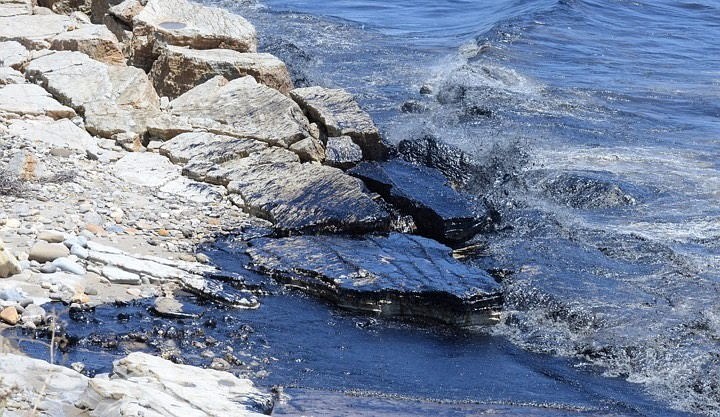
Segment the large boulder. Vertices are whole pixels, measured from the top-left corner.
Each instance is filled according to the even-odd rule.
[[[345,174],[341,170],[311,163],[301,164],[299,155],[293,151],[249,138],[241,138],[202,132],[183,133],[160,146],[160,152],[175,163],[183,165],[182,173],[189,178],[209,183],[227,186],[231,201],[249,213],[268,220],[281,232],[345,231],[350,232],[383,231],[388,229],[390,221],[389,213],[367,194],[361,181]]]
[[[60,34],[78,27],[79,25],[76,20],[64,15],[22,15],[11,17],[0,17],[0,42],[9,41],[16,41],[31,50],[44,49],[48,48],[52,39],[56,37]]]
[[[159,98],[145,73],[136,67],[108,65],[95,60],[80,52],[57,51],[43,56],[30,62],[26,70],[27,77],[40,84],[62,103],[71,107],[86,118],[86,127],[90,133],[109,138],[119,134],[144,135],[147,129],[147,120],[156,116],[159,112]]]
[[[50,48],[54,50],[63,51],[76,51],[84,53],[94,59],[108,64],[117,65],[125,65],[126,61],[117,38],[108,28],[103,25],[83,25],[78,29],[60,34],[51,40]]]
[[[187,131],[202,130],[222,135],[249,138],[280,146],[287,147],[311,135],[309,123],[296,103],[276,90],[258,83],[252,77],[248,76],[229,81],[221,76],[217,76],[182,95],[170,103],[166,117],[153,119],[149,126],[151,132],[163,139],[172,139],[169,135],[182,133],[181,125]]]
[[[260,83],[284,93],[292,89],[292,82],[285,64],[273,55],[265,53],[243,53],[226,49],[218,49],[198,50],[181,47],[168,46],[164,49],[152,68],[150,75],[156,89],[160,95],[174,98],[218,75],[222,76],[229,80],[248,75],[252,76]]]
[[[361,148],[366,159],[383,159],[388,150],[382,142],[379,132],[368,113],[362,110],[351,94],[341,89],[331,89],[320,87],[307,87],[295,89],[290,92],[291,96],[307,114],[311,121],[317,123],[325,132],[328,137],[350,136]]]
[[[392,233],[388,236],[371,236],[361,239],[336,236],[301,236],[278,239],[266,238],[252,240],[248,249],[252,268],[271,275],[276,279],[320,296],[345,308],[389,317],[431,320],[464,327],[497,323],[497,315],[502,303],[501,287],[485,271],[463,264],[452,257],[450,248],[430,239],[406,234]]]
[[[233,201],[249,213],[270,221],[280,230],[289,232],[293,231],[312,232],[323,231],[359,233],[389,229],[390,214],[367,194],[361,181],[347,175],[338,169],[310,163],[273,163],[257,165],[243,172],[236,172],[228,186],[228,192],[237,196]]]
[[[57,102],[50,94],[41,87],[34,84],[10,84],[0,88],[0,116],[7,118],[17,118],[37,116],[46,116],[54,119],[71,118],[77,116],[74,110]]]
[[[489,212],[481,202],[473,204],[469,197],[458,192],[448,185],[447,179],[439,172],[430,168],[417,166],[403,161],[394,160],[386,162],[365,162],[347,172],[361,179],[371,190],[380,194],[387,201],[391,203],[403,213],[412,216],[420,234],[445,242],[459,243],[469,239],[492,221]]]
[[[195,49],[229,49],[241,52],[256,52],[257,44],[255,28],[246,20],[240,16],[221,9],[197,5],[184,0],[149,0],[146,6],[133,20],[133,37],[131,41],[133,65],[149,70],[165,45],[186,46]]]

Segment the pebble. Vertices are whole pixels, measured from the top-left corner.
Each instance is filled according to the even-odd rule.
[[[49,243],[62,243],[65,239],[64,233],[58,231],[52,230],[47,230],[39,233],[37,238],[40,240],[45,241]]]
[[[20,317],[16,308],[11,306],[12,307],[7,307],[0,311],[0,320],[7,324],[15,326],[19,321]]]
[[[31,248],[28,259],[37,261],[42,263],[54,261],[55,259],[68,256],[70,254],[69,250],[65,245],[58,243],[48,243],[44,241],[39,241]]]
[[[68,258],[59,258],[51,262],[57,269],[77,275],[86,275],[86,270],[82,266],[72,260]]]

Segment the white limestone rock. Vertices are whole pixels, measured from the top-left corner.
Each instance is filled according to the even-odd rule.
[[[113,168],[113,172],[115,176],[129,183],[140,186],[149,187],[160,187],[181,176],[180,168],[174,165],[166,158],[158,154],[152,153],[129,153],[114,164]]]
[[[9,127],[9,133],[22,138],[29,143],[33,143],[45,148],[65,148],[84,153],[89,149],[97,147],[95,139],[84,130],[67,119],[62,119],[57,121],[47,120],[16,120],[11,123]]]
[[[52,39],[60,34],[78,27],[77,21],[67,16],[61,15],[23,15],[11,17],[0,17],[0,42],[11,41],[15,41],[32,50],[45,49],[49,47]]]
[[[220,75],[229,80],[248,75],[252,76],[258,82],[279,91],[284,94],[293,88],[289,73],[285,64],[273,55],[265,53],[241,53],[233,50],[219,49],[198,50],[181,47],[167,46],[153,65],[150,76],[159,95],[175,98],[214,77]]]
[[[30,58],[30,52],[23,45],[16,41],[6,41],[4,42],[0,42],[0,67],[10,67],[19,70]]]
[[[33,81],[41,85],[63,104],[70,106],[85,117],[85,127],[94,135],[110,138],[117,134],[124,133],[144,135],[147,129],[147,120],[159,114],[159,98],[144,72],[138,68],[126,66],[109,65],[92,59],[83,53],[72,51],[56,51],[33,60],[27,65],[26,76]]]
[[[222,9],[202,6],[183,0],[149,0],[144,9],[133,18],[133,35],[131,43],[133,65],[149,70],[165,45],[187,46],[193,49],[229,49],[241,52],[255,52],[257,47],[256,30],[249,22],[240,16]]]
[[[108,28],[103,25],[97,25],[89,24],[72,31],[62,33],[51,40],[50,45],[50,49],[61,51],[76,51],[81,52],[96,60],[112,65],[126,65],[126,59],[122,52],[122,48],[117,38]]]
[[[286,147],[309,136],[309,123],[296,103],[276,90],[257,83],[252,77],[248,76],[229,81],[221,76],[217,76],[187,92],[170,103],[167,115],[169,120],[156,119],[148,122],[150,130],[161,124],[155,131],[159,133],[164,131],[164,125],[180,126],[184,124],[192,130],[203,130],[217,134],[254,139],[274,145]],[[162,139],[171,139],[169,136]]]
[[[74,110],[57,102],[50,94],[41,87],[34,84],[10,84],[0,88],[0,115],[7,118],[47,116],[53,119],[72,118],[77,115]]]

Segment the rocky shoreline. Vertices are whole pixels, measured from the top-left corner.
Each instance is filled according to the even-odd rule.
[[[268,53],[258,53],[255,27],[238,15],[180,0],[38,0],[0,0],[0,330],[11,325],[29,329],[54,327],[51,302],[60,302],[79,312],[103,304],[157,296],[154,312],[171,317],[183,314],[172,295],[179,289],[237,308],[257,308],[261,302],[253,289],[239,281],[229,284],[213,277],[221,273],[196,251],[197,245],[250,229],[263,231],[246,240],[252,268],[348,309],[390,317],[429,320],[465,327],[495,323],[502,299],[500,286],[484,271],[467,267],[457,260],[468,252],[456,249],[498,221],[491,209],[479,210],[437,170],[387,158],[400,153],[384,142],[375,124],[346,91],[315,86],[295,89],[286,64]],[[272,411],[273,397],[256,389],[250,381],[221,371],[188,367],[138,352],[116,362],[112,374],[88,378],[77,371],[20,356],[9,347],[0,349],[0,414],[23,415],[35,408],[43,415],[260,415]]]

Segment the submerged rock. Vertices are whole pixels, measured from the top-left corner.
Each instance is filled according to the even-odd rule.
[[[257,44],[255,28],[242,17],[222,9],[203,6],[183,0],[149,0],[144,9],[133,18],[133,35],[130,46],[132,50],[132,60],[134,65],[149,70],[165,45],[187,46],[193,49],[227,49],[243,52],[256,52]]]
[[[167,46],[153,65],[150,75],[156,89],[160,95],[175,98],[214,77],[220,75],[230,80],[248,75],[252,76],[258,82],[286,94],[292,87],[292,82],[285,64],[274,56],[266,53],[243,53],[226,49],[220,49],[198,50],[172,46]]]
[[[434,321],[461,326],[485,325],[497,322],[497,313],[502,304],[501,287],[485,271],[462,264],[452,257],[450,248],[430,239],[411,235],[392,233],[388,237],[372,236],[360,239],[335,236],[306,236],[277,239],[265,238],[252,240],[247,251],[252,260],[251,267],[268,274],[282,282],[325,298],[342,307],[392,317]]]
[[[457,186],[467,186],[472,180],[473,174],[477,169],[470,155],[457,148],[442,142],[430,136],[428,136],[414,140],[403,140],[397,145],[397,150],[401,157],[407,161],[422,165],[436,169]]]
[[[291,97],[301,106],[312,120],[324,129],[327,136],[331,137],[350,136],[354,142],[360,146],[366,159],[383,159],[388,150],[382,142],[379,132],[368,113],[362,110],[351,94],[341,89],[329,89],[321,87],[296,88],[290,92]]]
[[[484,206],[477,213],[468,197],[459,193],[447,184],[447,180],[440,172],[424,167],[419,167],[402,161],[395,160],[387,162],[365,162],[347,172],[361,179],[371,190],[378,193],[404,214],[411,215],[418,229],[419,234],[446,242],[464,242],[480,231],[483,225],[491,221]]]
[[[528,176],[542,195],[556,202],[570,207],[584,209],[595,209],[631,206],[637,204],[637,198],[632,194],[640,194],[638,188],[626,183],[608,178],[607,176],[612,174],[596,172],[551,172],[535,171]]]

